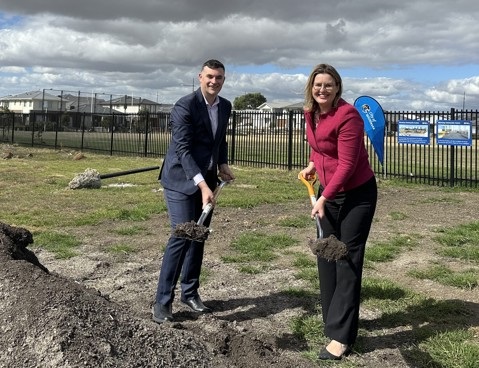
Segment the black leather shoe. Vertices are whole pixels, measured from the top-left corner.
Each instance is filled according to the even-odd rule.
[[[337,356],[331,353],[325,348],[322,349],[318,356],[319,359],[322,360],[341,360],[343,356],[347,356],[350,352],[351,351],[349,347],[347,347],[343,354],[339,356]]]
[[[195,296],[197,297],[193,297],[186,300],[182,299],[181,302],[186,305],[192,310],[196,312],[207,313],[211,313],[212,309],[204,305],[199,296]]]
[[[158,323],[169,322],[173,321],[172,309],[172,305],[171,304],[167,305],[163,305],[158,303],[155,303],[152,307],[153,320]]]

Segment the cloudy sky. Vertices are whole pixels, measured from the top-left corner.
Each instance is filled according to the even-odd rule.
[[[333,64],[343,76],[344,96],[350,103],[363,94],[377,98],[385,110],[448,110],[452,108],[479,109],[479,6],[476,0],[405,0],[398,2],[379,0],[154,0],[0,0],[0,96],[50,88],[74,92],[137,96],[162,103],[172,103],[198,86],[197,76],[202,63],[209,58],[218,58],[226,64],[226,81],[221,95],[232,100],[245,93],[260,92],[270,101],[301,102],[306,78],[315,65],[323,62]]]

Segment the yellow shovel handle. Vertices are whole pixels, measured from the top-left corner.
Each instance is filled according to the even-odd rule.
[[[300,172],[298,175],[298,179],[302,181],[303,184],[307,187],[308,193],[309,194],[312,206],[314,207],[314,206],[316,202],[316,196],[315,194],[313,185],[317,182],[317,176],[316,172],[314,175],[309,175],[308,178],[303,177]]]

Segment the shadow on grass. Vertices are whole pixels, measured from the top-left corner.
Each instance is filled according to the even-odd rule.
[[[389,349],[398,349],[407,366],[422,368],[428,367],[444,367],[443,362],[435,361],[433,356],[423,349],[419,348],[420,344],[442,333],[479,326],[479,304],[460,300],[436,300],[429,298],[420,298],[402,309],[390,312],[384,312],[380,317],[370,320],[360,320],[360,327],[363,332],[359,335],[355,350],[360,354]],[[316,316],[320,320],[320,313],[316,310],[319,302],[318,294],[314,292],[307,292],[300,296],[294,296],[284,290],[270,295],[253,298],[241,298],[226,300],[210,300],[206,302],[217,312],[233,311],[229,314],[215,315],[218,320],[243,322],[250,320],[269,318],[282,312],[287,309],[299,309],[298,317]],[[308,351],[310,343],[305,337],[292,333],[287,333],[276,337],[276,345],[284,350],[297,351]],[[408,298],[408,292],[400,288],[395,288],[387,290],[371,287],[365,290],[365,298],[379,298],[392,303]]]
[[[208,300],[204,302],[214,310],[216,319],[231,322],[241,322],[258,319],[266,319],[282,312],[288,309],[300,309],[299,315],[304,316],[318,315],[316,307],[319,302],[317,292],[305,292],[300,296],[293,295],[286,291],[280,291],[269,295],[253,298],[241,298],[225,300]],[[308,349],[307,341],[300,336],[298,336],[292,334],[284,334],[276,338],[276,344],[279,348],[296,351]],[[179,317],[179,321],[183,318],[191,319],[192,313],[188,311],[175,314],[175,319]],[[217,313],[226,312],[231,311],[231,313],[218,315]],[[292,317],[288,316],[288,321]]]
[[[419,347],[422,343],[434,338],[443,333],[457,331],[479,326],[479,304],[456,299],[450,300],[437,300],[429,298],[421,298],[406,306],[401,310],[389,312],[383,312],[381,316],[375,319],[360,321],[360,327],[372,335],[378,336],[369,336],[362,333],[358,339],[358,349],[362,353],[368,353],[376,350],[397,348],[408,365],[412,367],[444,367],[444,362],[435,361],[433,356]],[[390,302],[394,303],[402,298],[408,298],[408,293],[397,287],[385,294],[383,289],[379,290],[373,287],[365,289],[364,298],[373,298],[380,295],[384,301],[389,298]]]

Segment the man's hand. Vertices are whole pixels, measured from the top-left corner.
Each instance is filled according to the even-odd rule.
[[[224,181],[231,181],[235,179],[235,177],[230,168],[228,164],[223,164],[219,166],[219,174],[220,178]]]
[[[202,209],[206,208],[205,207],[208,203],[212,203],[214,201],[214,197],[213,193],[209,187],[204,180],[199,183],[198,184],[199,189],[200,187],[202,198]]]

